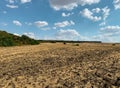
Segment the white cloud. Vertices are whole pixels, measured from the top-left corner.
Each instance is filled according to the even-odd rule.
[[[109,9],[106,5],[106,7],[99,9],[101,8],[95,8],[91,10],[90,10],[87,8],[83,9],[83,11],[80,11],[80,14],[84,17],[89,19],[93,21],[98,21],[103,20],[104,22],[109,15],[110,13],[110,7]],[[96,16],[95,17],[95,15],[96,15]],[[97,17],[97,15],[98,15],[98,16]]]
[[[29,33],[25,33],[23,34],[29,37],[35,39],[35,34],[32,32],[27,32]]]
[[[18,6],[17,5],[13,5],[7,4],[6,7],[14,9],[14,8],[18,8]]]
[[[113,42],[111,43],[118,42],[119,41],[118,37],[120,37],[119,35],[120,33],[119,34],[117,33],[103,33],[105,34],[101,34],[91,37],[96,41],[109,42]]]
[[[21,36],[21,35],[17,33],[12,33],[17,36]]]
[[[116,32],[120,31],[120,26],[116,25],[117,26],[107,26],[100,29],[100,31],[110,32],[114,33],[112,32]]]
[[[79,35],[79,31],[78,33],[75,29],[69,29],[65,30],[61,29],[57,31],[56,35],[52,36],[45,36],[45,39],[50,39],[57,40],[55,39],[60,40],[72,40],[87,41],[95,41],[110,42],[118,42],[119,41],[120,33],[120,26],[105,26],[107,27],[102,27],[96,35],[89,36],[85,36],[84,34],[84,36],[80,34]]]
[[[56,28],[57,27],[64,27],[74,25],[76,24],[72,21],[64,21],[62,22],[58,22],[54,24]]]
[[[5,0],[9,3],[9,7],[13,6],[11,7],[16,6],[16,4],[22,3],[23,4],[31,2],[33,0]]]
[[[71,10],[78,6],[75,0],[49,0],[50,4],[53,9],[58,10],[62,9]]]
[[[13,23],[14,24],[17,26],[22,26],[22,23],[17,20],[14,20]]]
[[[31,26],[33,24],[30,22],[25,22],[26,25]]]
[[[83,5],[87,5],[88,3],[88,5],[95,4],[100,2],[100,0],[77,0],[78,3],[83,6]]]
[[[21,3],[24,3],[22,4],[26,3],[31,2],[31,0],[21,0]]]
[[[69,29],[65,30],[61,29],[56,33],[56,39],[63,40],[72,40],[79,37],[81,35],[74,29]]]
[[[102,19],[99,15],[99,17],[97,16],[93,16],[94,13],[87,8],[84,9],[84,10],[79,13],[84,17],[89,19],[93,21],[100,21]]]
[[[48,26],[48,23],[45,21],[37,21],[33,23],[38,27],[41,27]]]
[[[71,10],[75,8],[76,7],[78,7],[78,5],[85,6],[83,5],[88,5],[95,4],[100,2],[100,0],[49,0],[50,4],[53,9],[58,10],[62,9]]]
[[[119,9],[120,9],[120,0],[113,0],[113,3],[116,10]]]
[[[110,10],[107,6],[102,9],[103,13],[103,20],[107,20],[105,19],[109,16],[110,12]]]
[[[15,0],[9,0],[7,1],[11,4],[15,3]]]
[[[63,17],[70,17],[68,16],[75,14],[73,12],[71,13],[64,13],[63,11],[62,16]]]
[[[105,20],[104,22],[100,23],[99,26],[105,26],[106,24]]]
[[[94,39],[99,41],[108,42],[115,42],[119,41],[119,38],[117,37],[120,37],[120,26],[116,25],[117,26],[108,26],[100,28],[100,31],[98,35],[91,37]]]
[[[72,40],[87,41],[99,41],[106,42],[110,42],[114,43],[115,42],[119,42],[120,32],[120,26],[108,26],[100,28],[99,32],[95,35],[91,36],[84,36],[80,34],[74,29],[70,29],[64,30],[62,29],[58,30],[55,36],[46,36],[45,39],[50,39],[57,40],[55,39],[60,40]]]
[[[101,35],[97,35],[92,37],[95,41],[99,41],[106,42],[112,42],[112,40],[109,36],[102,34]]]
[[[95,13],[98,13],[102,10],[99,8],[95,8],[91,10]]]

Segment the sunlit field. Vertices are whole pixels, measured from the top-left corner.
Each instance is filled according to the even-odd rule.
[[[91,43],[80,43],[76,44],[70,43],[65,44],[63,43],[40,43],[42,44],[30,46],[32,45],[25,46],[5,47],[0,47],[0,88],[119,88],[120,86],[120,44],[107,44],[97,43],[99,44]]]

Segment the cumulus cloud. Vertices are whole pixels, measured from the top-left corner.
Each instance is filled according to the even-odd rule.
[[[21,36],[21,35],[17,33],[12,33],[17,36]]]
[[[73,12],[71,13],[64,13],[63,11],[62,16],[63,17],[70,17],[68,16],[75,14]]]
[[[18,6],[17,5],[13,5],[7,4],[6,7],[14,9],[14,8],[18,8]]]
[[[53,9],[58,10],[62,9],[71,10],[78,6],[75,0],[49,0],[50,4]]]
[[[80,36],[80,34],[74,29],[69,29],[65,30],[61,29],[56,33],[56,39],[63,40],[70,40],[75,39],[75,38]]]
[[[9,0],[7,1],[11,4],[15,3],[15,0]]]
[[[27,32],[23,34],[31,38],[35,39],[35,34],[32,32]]]
[[[99,8],[95,8],[91,10],[95,13],[98,13],[102,10]]]
[[[120,0],[113,0],[113,3],[116,10],[119,9],[120,9]]]
[[[25,22],[26,25],[31,26],[33,24],[30,22]]]
[[[6,0],[11,4],[19,3],[19,2],[23,4],[26,3],[33,1],[31,0]]]
[[[66,14],[67,13],[62,13],[62,16],[65,17],[69,17],[70,15],[70,13]]]
[[[22,26],[22,23],[20,21],[16,20],[14,20],[13,23],[14,24],[17,26]]]
[[[93,39],[98,40],[105,42],[117,42],[118,41],[118,37],[120,37],[120,26],[116,25],[117,26],[108,26],[100,28],[100,30],[99,34],[92,37]]]
[[[98,25],[100,26],[105,26],[106,24],[106,22],[105,22],[107,18],[110,14],[110,8],[108,8],[107,6],[101,9],[102,13],[102,16],[103,22]]]
[[[105,34],[101,34],[99,35],[93,36],[92,38],[96,41],[109,42],[115,42],[113,40],[109,35]]]
[[[83,9],[83,11],[80,11],[80,14],[84,17],[89,19],[93,21],[98,21],[103,20],[104,22],[109,15],[110,13],[110,7],[109,9],[106,5],[106,7],[99,9],[101,8],[95,8],[91,10],[90,10],[87,8]],[[96,16],[94,15],[98,15],[101,14],[101,16]]]
[[[105,19],[109,16],[110,12],[110,10],[107,6],[102,9],[103,13],[102,11],[103,15],[103,20],[107,20]]]
[[[37,21],[33,23],[38,27],[43,27],[48,26],[48,23],[45,21]]]
[[[108,32],[113,32],[111,33],[120,31],[120,26],[116,25],[117,26],[109,26],[103,27],[99,30],[101,31]]]
[[[100,17],[92,15],[95,14],[87,8],[84,9],[84,10],[79,13],[84,17],[89,19],[93,21],[100,21],[102,18],[99,16]]]
[[[99,34],[95,36],[91,37],[96,41],[109,42],[113,42],[111,43],[115,42],[118,42],[119,41],[118,36],[120,37],[119,35],[120,33],[119,34],[117,33],[105,33],[103,34]]]
[[[97,35],[89,36],[84,36],[80,34],[74,29],[69,29],[65,30],[61,29],[58,31],[57,30],[56,36],[52,37],[51,39],[66,40],[73,40],[88,41],[95,41],[110,42],[118,42],[119,41],[118,37],[120,37],[120,26],[108,26],[104,27],[100,28],[100,29]]]
[[[100,28],[99,32],[98,33],[98,34],[90,36],[86,36],[80,35],[79,38],[80,40],[84,41],[88,40],[86,41],[96,41],[109,42],[118,42],[119,41],[120,33],[120,26],[116,25],[117,26],[107,26]]]
[[[104,22],[100,23],[99,26],[105,26],[106,24],[105,20]]]
[[[6,7],[14,9],[14,8],[18,8],[19,7],[19,3],[23,4],[33,1],[31,0],[5,0],[9,3],[5,5],[7,6]]]
[[[31,2],[31,0],[21,0],[21,3],[24,3],[22,4],[26,3]]]
[[[88,41],[95,41],[110,42],[118,42],[119,41],[120,33],[120,26],[116,25],[117,26],[108,26],[100,28],[99,32],[95,35],[91,36],[85,36],[84,34],[84,36],[80,34],[74,29],[69,29],[65,30],[61,29],[57,31],[56,35],[52,37],[48,36],[47,35],[46,39],[51,39],[66,40],[73,40]]]
[[[95,4],[100,2],[100,0],[49,0],[50,4],[53,9],[58,10],[62,9],[71,10],[75,8],[76,7],[78,7],[78,5],[85,6],[83,5],[88,5]]]
[[[64,21],[62,22],[58,22],[54,24],[56,28],[57,27],[64,27],[74,25],[76,24],[72,21]]]

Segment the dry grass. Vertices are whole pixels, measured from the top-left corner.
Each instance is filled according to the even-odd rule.
[[[93,44],[83,43],[78,45],[80,46],[73,46],[73,44],[69,44],[57,43],[53,44],[46,43],[42,44],[33,46],[29,46],[9,47],[5,48],[1,47],[0,50],[0,88],[119,88],[120,86],[120,46],[118,43],[114,46],[111,45],[113,44]]]

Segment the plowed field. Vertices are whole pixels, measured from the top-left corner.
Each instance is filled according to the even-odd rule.
[[[37,45],[31,46],[27,46],[7,47],[0,47],[0,88],[120,88],[120,45],[118,44],[114,45],[110,44],[92,44],[82,43],[78,45],[72,44],[53,43],[53,44],[46,43],[44,44]]]

